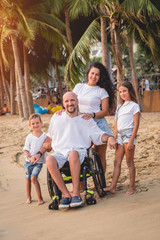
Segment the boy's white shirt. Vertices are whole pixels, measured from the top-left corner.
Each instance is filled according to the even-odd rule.
[[[25,144],[23,150],[23,151],[26,150],[28,151],[30,156],[33,156],[40,151],[40,149],[42,146],[47,136],[47,135],[44,131],[40,137],[37,137],[32,134],[33,133],[28,134],[28,136],[26,138]],[[45,158],[46,154],[45,153],[41,156],[40,160],[36,163],[45,163]],[[25,155],[25,159],[28,163],[29,162],[26,156]]]

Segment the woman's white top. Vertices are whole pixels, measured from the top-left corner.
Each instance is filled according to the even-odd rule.
[[[23,150],[27,150],[29,153],[29,154],[31,157],[35,155],[40,151],[40,149],[42,146],[47,136],[47,135],[44,131],[40,137],[37,137],[32,134],[33,133],[28,134],[26,138],[25,145],[23,149]],[[37,163],[45,163],[45,154],[43,154],[40,159]],[[29,162],[27,158],[26,157],[25,155],[25,159],[28,163]]]
[[[79,111],[82,113],[95,113],[101,111],[100,104],[101,106],[101,101],[105,98],[110,97],[105,89],[98,86],[90,86],[86,84],[80,83],[79,83],[74,87],[73,91],[77,96],[78,97],[78,101]]]
[[[120,131],[126,129],[133,128],[134,126],[134,115],[138,112],[140,112],[140,108],[138,104],[132,101],[125,101],[122,106],[120,106],[117,112],[117,130]]]

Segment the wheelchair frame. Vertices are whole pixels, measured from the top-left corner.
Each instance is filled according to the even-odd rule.
[[[84,200],[83,205],[88,204],[86,205],[91,205],[96,204],[96,200],[94,197],[94,191],[87,188],[87,178],[92,177],[95,187],[96,190],[100,198],[104,197],[105,195],[105,191],[104,193],[103,189],[106,185],[105,177],[102,164],[100,159],[94,148],[92,148],[88,150],[88,152],[87,156],[81,166],[80,181],[80,182],[84,181],[83,182]],[[49,194],[52,200],[52,204],[49,204],[48,208],[52,210],[58,210],[60,201],[62,198],[62,194],[57,185],[56,185],[49,172],[47,168],[47,182]],[[63,179],[65,184],[72,183],[72,178],[70,172],[69,166],[69,162],[67,162],[60,170],[61,174],[64,174]],[[90,152],[92,152],[91,155],[93,156],[90,156]]]

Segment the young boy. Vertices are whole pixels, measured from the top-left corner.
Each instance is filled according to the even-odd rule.
[[[32,202],[31,193],[31,182],[32,182],[35,188],[37,194],[38,200],[38,205],[42,205],[44,203],[41,192],[40,185],[37,178],[42,168],[43,164],[45,161],[45,155],[40,152],[40,148],[41,148],[46,138],[46,133],[41,130],[42,123],[43,123],[39,114],[32,114],[29,119],[29,126],[31,127],[32,131],[26,138],[25,145],[23,149],[25,154],[25,162],[24,166],[25,170],[26,186],[27,199],[26,204],[30,204]],[[35,157],[36,154],[40,154],[40,159],[37,161]]]

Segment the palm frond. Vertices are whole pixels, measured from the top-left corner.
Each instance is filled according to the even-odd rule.
[[[28,12],[48,12],[50,9],[51,4],[50,2],[52,1],[48,0],[39,0],[38,3],[34,3],[33,1],[33,3],[28,5],[28,1],[27,4],[24,0],[23,7],[23,11],[26,15]]]
[[[15,4],[16,7],[14,9],[17,14],[16,14],[19,20],[19,24],[21,24],[23,29],[24,29],[25,32],[28,37],[28,38],[32,39],[34,37],[33,34],[33,33],[30,29],[27,22],[25,17],[21,9]]]
[[[62,11],[64,10],[64,0],[57,0],[59,1],[55,0],[50,0],[49,3],[50,1],[51,12],[57,14],[58,14]]]
[[[94,20],[89,26],[85,32],[82,36],[73,50],[67,62],[67,64],[65,68],[65,79],[68,79],[70,83],[72,86],[81,81],[84,77],[84,73],[86,70],[86,65],[89,60],[89,57],[91,46],[94,44],[95,40],[99,39],[100,33],[100,26],[98,21],[96,20]]]
[[[53,32],[53,31],[48,31],[48,29],[40,29],[40,34],[43,38],[52,43],[56,43],[56,46],[58,49],[62,47],[62,46],[66,46],[65,47],[67,50],[68,52],[70,49],[70,47],[67,41],[65,36],[60,32],[57,30],[56,32],[55,30],[53,35]]]
[[[141,0],[139,6],[140,4],[140,12],[146,13],[145,12],[147,11],[149,15],[153,16],[157,16],[155,15],[159,16],[160,14],[160,9],[159,11],[155,4],[153,4],[153,2],[149,0],[143,0],[143,1]],[[158,7],[158,4],[157,5]]]
[[[2,26],[0,33],[0,50],[3,62],[5,66],[5,68],[8,68],[9,66],[8,60],[6,54],[6,52],[4,50],[4,42],[8,39],[9,35],[15,33],[15,31],[10,29],[5,26]]]
[[[139,0],[138,1],[137,3],[137,0],[132,1],[134,0],[124,0],[121,4],[121,11],[123,8],[124,11],[128,13],[137,14],[139,11]]]
[[[65,24],[58,18],[52,14],[45,13],[39,12],[31,12],[29,13],[28,14],[28,18],[38,21],[42,23],[47,23],[45,24],[50,25],[52,26],[60,29],[63,30],[65,29]]]
[[[150,0],[150,1],[160,12],[160,2],[156,0]]]
[[[71,19],[76,19],[81,16],[87,16],[91,14],[93,10],[92,0],[88,1],[84,0],[67,0],[67,6],[70,12],[70,15]]]

